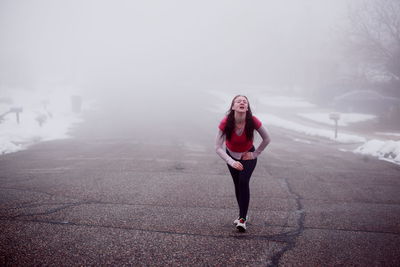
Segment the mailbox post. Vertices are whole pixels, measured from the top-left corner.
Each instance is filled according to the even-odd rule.
[[[10,112],[15,112],[16,114],[16,118],[18,125],[20,121],[19,117],[19,113],[22,112],[23,109],[20,107],[12,107],[9,112],[12,113]]]
[[[340,118],[340,113],[330,113],[329,116],[330,119],[333,120],[334,120],[335,126],[335,139],[337,139],[338,131],[338,121]]]

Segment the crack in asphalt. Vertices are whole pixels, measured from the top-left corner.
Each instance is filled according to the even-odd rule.
[[[221,210],[234,209],[234,206],[230,207],[222,207],[202,206],[198,205],[194,206],[186,205],[182,206],[172,205],[148,204],[143,204],[124,202],[112,202],[93,200],[88,200],[82,201],[77,200],[77,202],[55,203],[48,202],[40,203],[34,203],[34,201],[26,202],[21,205],[13,207],[5,208],[0,208],[0,210],[12,210],[24,208],[44,206],[45,205],[65,205],[78,203],[90,205],[120,205],[135,206],[150,207],[171,208],[175,208],[180,209],[184,208],[193,209],[206,209]],[[262,208],[264,209],[252,209],[255,211],[266,211],[264,210],[273,211],[282,211],[277,209],[268,209]],[[296,210],[287,210],[287,212],[292,212]]]
[[[292,189],[286,178],[283,181],[291,195],[295,196],[296,204],[296,208],[295,213],[299,214],[297,221],[297,228],[293,230],[273,235],[258,235],[254,236],[246,235],[214,235],[200,234],[181,232],[167,231],[146,229],[129,227],[100,225],[78,223],[63,221],[65,222],[50,221],[34,219],[28,220],[18,220],[17,218],[40,215],[47,215],[55,213],[73,206],[77,206],[87,204],[105,204],[98,201],[72,203],[43,212],[24,214],[14,216],[7,218],[16,221],[25,221],[47,223],[59,225],[63,225],[93,227],[97,227],[119,229],[140,231],[187,236],[197,236],[217,238],[234,238],[244,240],[265,240],[273,242],[283,243],[286,245],[277,252],[273,254],[267,266],[278,266],[281,258],[286,252],[294,248],[297,237],[304,231],[304,216],[305,218],[303,207],[300,201],[301,197],[296,193]],[[15,190],[30,191],[34,191],[32,190],[17,189]],[[6,217],[0,220],[7,220]],[[7,188],[11,190],[16,188]],[[146,205],[149,206],[157,206],[155,205]],[[115,202],[110,204],[116,204]],[[287,225],[286,221],[285,225]],[[48,193],[44,192],[49,195]]]
[[[3,217],[11,219],[19,217],[23,217],[39,215],[46,215],[54,213],[66,209],[70,207],[84,205],[117,205],[140,206],[150,207],[173,208],[194,208],[215,209],[215,207],[200,206],[184,206],[180,207],[165,205],[143,204],[137,204],[118,202],[109,202],[97,201],[89,200],[91,201],[69,202],[53,203],[49,202],[43,203],[38,203],[30,205],[23,205],[16,207],[1,209],[0,210],[9,210],[25,208],[37,207],[51,205],[62,205],[62,207],[55,208],[44,212],[21,214],[13,216],[9,216]],[[349,232],[372,233],[381,234],[385,234],[400,235],[400,232],[386,231],[380,231],[364,229],[358,229],[323,227],[313,227],[301,225],[301,229],[338,231]],[[289,220],[290,216],[291,215],[287,216],[284,224],[275,224],[265,223],[264,226],[271,227],[281,227],[283,231],[286,228],[292,228],[294,227],[289,225]],[[279,235],[292,236],[294,231],[290,231],[279,234]],[[303,214],[305,210],[301,209],[291,211],[298,214]],[[224,210],[227,208],[218,208]],[[301,202],[296,204],[301,205]],[[303,198],[299,198],[300,201]],[[32,204],[30,202],[26,204]]]
[[[32,176],[21,178],[17,178],[13,177],[10,175],[11,176],[4,177],[0,177],[0,180],[3,182],[10,182],[17,183],[30,181],[38,177]]]
[[[120,226],[102,225],[82,223],[67,222],[65,221],[61,222],[57,221],[42,220],[34,219],[26,219],[20,220],[13,218],[0,218],[0,221],[10,221],[8,220],[23,222],[30,222],[51,224],[55,225],[70,226],[75,226],[95,228],[117,229],[124,230],[129,230],[145,232],[166,234],[184,236],[208,237],[215,238],[224,238],[222,239],[233,238],[243,240],[266,240],[279,243],[287,243],[286,237],[286,233],[281,233],[273,235],[244,235],[240,234],[232,235],[223,235],[203,234],[183,232],[179,232],[160,230],[156,230],[140,228],[128,227]]]
[[[47,215],[58,212],[59,211],[66,209],[72,206],[76,206],[81,205],[86,203],[72,203],[63,206],[51,209],[44,212],[40,212],[24,214],[14,215],[16,216],[12,216],[9,218],[16,218],[21,217],[34,216]],[[40,206],[42,206],[41,204]]]
[[[295,192],[293,190],[288,182],[287,178],[283,178],[283,181],[287,188],[287,189],[291,195],[295,196],[296,204],[296,209],[295,213],[299,214],[297,221],[297,227],[295,230],[284,233],[281,234],[282,239],[286,241],[286,245],[280,250],[273,255],[270,260],[267,264],[267,266],[272,267],[278,266],[281,259],[284,254],[295,247],[296,240],[299,235],[304,231],[304,223],[305,215],[302,203],[301,202],[301,196]]]
[[[109,203],[87,202],[81,202],[79,203],[75,202],[70,203],[49,203],[37,204],[29,206],[22,207],[22,208],[29,207],[37,207],[47,205],[64,205],[61,207],[55,208],[44,212],[24,214],[3,217],[3,220],[13,219],[23,217],[41,215],[48,215],[68,208],[73,206],[97,204],[111,204]],[[335,228],[323,227],[311,227],[303,226],[302,229],[317,230],[341,231],[346,232],[372,233],[375,234],[388,234],[393,235],[400,236],[400,233],[396,232],[388,231],[379,231],[364,229],[366,230],[354,229]],[[278,239],[283,242],[283,241],[293,237],[300,234],[297,229],[292,231],[284,232],[274,235],[274,238]],[[283,231],[285,228],[291,228],[293,227],[288,225],[288,220],[283,225],[279,224],[265,224],[265,226],[274,227],[281,227]],[[48,221],[40,220],[40,222],[47,222],[56,224],[58,223],[54,221]],[[71,224],[82,225],[77,223],[72,223],[58,222],[60,224]],[[235,236],[238,238],[243,238],[243,236]],[[134,204],[122,204],[125,205],[136,205]],[[113,204],[120,204],[118,203],[110,203]]]
[[[42,203],[33,203],[36,201],[29,201],[31,202],[26,202],[14,207],[4,208],[0,208],[0,210],[14,210],[26,208],[29,208],[52,205],[67,205],[76,203],[78,202],[73,202],[55,203],[46,202]]]
[[[13,190],[26,192],[30,192],[44,194],[50,196],[55,196],[55,195],[44,191],[28,189],[23,188],[7,187],[0,187],[0,189]]]
[[[400,236],[400,233],[398,232],[382,231],[366,230],[368,229],[363,230],[357,229],[351,229],[335,228],[331,228],[325,227],[327,228],[321,227],[304,227],[304,229],[319,230],[328,230],[335,231],[352,232],[367,233],[384,234],[388,234]]]
[[[354,204],[366,204],[389,205],[393,205],[397,206],[400,205],[400,203],[399,202],[391,201],[375,201],[365,200],[361,201],[353,200],[342,200],[318,198],[305,198],[300,196],[297,196],[293,197],[286,198],[280,197],[272,197],[267,199],[281,199],[285,200],[289,199],[297,201],[297,200],[314,201],[322,201],[326,204],[327,204],[349,203]],[[57,196],[69,198],[73,198],[73,196],[66,196],[58,195],[50,193],[43,191],[28,189],[24,188],[6,187],[0,187],[0,189],[13,190],[27,192],[31,192],[36,193],[45,194],[49,196]],[[119,204],[132,205],[136,205],[138,204],[122,203],[115,203],[111,202],[109,204]],[[152,206],[151,204],[139,204],[141,205],[145,205]],[[99,202],[99,204],[105,203],[107,204],[109,203],[105,202]],[[285,182],[287,183],[287,181],[285,178]],[[31,202],[26,202],[29,203],[33,203]],[[159,205],[155,205],[153,206],[157,206]],[[198,207],[200,206],[195,206]]]

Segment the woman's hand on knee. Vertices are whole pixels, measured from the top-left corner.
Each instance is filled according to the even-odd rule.
[[[243,165],[238,161],[235,161],[232,165],[232,167],[240,171],[244,170],[243,169]]]

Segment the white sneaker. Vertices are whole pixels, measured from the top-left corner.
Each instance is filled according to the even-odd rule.
[[[242,218],[241,218],[236,226],[237,229],[241,232],[245,232],[246,230],[246,220],[245,220]]]
[[[236,225],[239,223],[240,217],[236,218],[238,219],[235,219],[233,223]],[[246,219],[247,222],[249,220],[249,216],[247,214]]]

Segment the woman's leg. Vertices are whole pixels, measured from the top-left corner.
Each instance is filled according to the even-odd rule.
[[[238,181],[238,194],[237,192],[238,197],[238,201],[240,213],[239,217],[242,218],[246,219],[250,198],[250,191],[249,184],[251,176],[256,166],[257,160],[258,159],[255,159],[251,160],[242,160],[240,161],[244,167],[243,171],[239,172]],[[236,189],[236,185],[235,183],[235,187]]]
[[[235,190],[235,194],[238,205],[240,208],[239,197],[239,193],[240,195],[239,188],[239,177],[240,171],[237,170],[228,165],[228,168],[232,177],[234,184]]]

